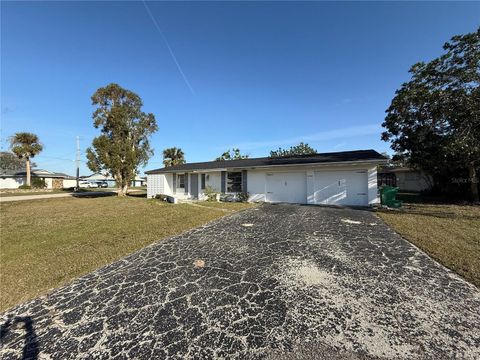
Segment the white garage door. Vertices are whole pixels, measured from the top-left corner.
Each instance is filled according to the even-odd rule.
[[[306,203],[306,177],[305,173],[267,173],[266,188],[266,202],[273,202],[300,203]]]
[[[360,170],[358,171],[319,171],[315,172],[315,188],[314,198],[316,204],[349,205],[354,205],[361,206],[368,205],[368,195],[367,170]]]

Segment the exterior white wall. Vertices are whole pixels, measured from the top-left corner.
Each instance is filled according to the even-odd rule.
[[[4,177],[6,178],[0,178],[0,189],[16,189],[20,186],[24,184],[27,180],[23,177],[18,177],[14,178],[8,177]]]
[[[377,183],[378,185],[377,176],[377,166],[375,166],[367,168],[367,172],[368,194],[368,204],[370,205],[379,204],[380,202],[380,198],[378,192]]]
[[[315,204],[315,180],[314,172],[319,170],[326,171],[364,170],[367,171],[368,201],[369,206],[380,202],[377,189],[377,169],[376,165],[360,164],[358,165],[330,166],[294,167],[278,167],[266,169],[251,170],[247,170],[247,190],[249,194],[248,202],[262,202],[266,201],[266,185],[267,173],[284,172],[297,172],[306,174],[307,190],[307,204]],[[154,174],[148,175],[147,184],[147,197],[153,197],[159,193],[167,195],[172,195],[180,199],[186,199],[190,198],[191,186],[190,176],[188,180],[189,193],[185,195],[185,189],[177,187],[175,194],[172,190],[174,174]],[[216,192],[221,193],[221,171],[205,172],[206,176],[206,180],[205,185],[212,188]],[[198,172],[199,199],[205,199],[205,195],[201,187],[201,172]],[[162,179],[162,188],[155,183],[157,177]]]
[[[64,179],[63,182],[63,188],[69,188],[76,187],[76,179]]]
[[[147,175],[147,198],[152,198],[156,196],[158,194],[164,194],[164,190],[165,176],[162,174],[154,174],[150,175]]]
[[[45,179],[45,184],[47,189],[52,189],[53,187],[53,182],[52,178],[45,178],[44,181]]]

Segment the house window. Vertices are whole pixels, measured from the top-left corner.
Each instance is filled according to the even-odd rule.
[[[185,188],[185,175],[183,174],[179,174],[178,177],[178,188]]]
[[[206,174],[201,174],[201,188],[203,191],[206,187]]]
[[[242,190],[242,172],[228,172],[227,175],[227,192],[241,192]]]

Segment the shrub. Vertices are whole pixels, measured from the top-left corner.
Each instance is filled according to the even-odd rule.
[[[168,201],[168,196],[163,194],[157,194],[156,196],[155,194],[155,199],[157,199],[163,201]]]
[[[46,187],[46,183],[44,179],[38,178],[36,177],[32,177],[31,182],[31,187],[34,188],[40,188],[42,189]]]
[[[239,202],[247,202],[249,197],[249,193],[247,192],[241,192],[236,194],[236,200]]]
[[[31,186],[24,184],[26,185],[23,185],[19,186],[19,189],[31,189]]]
[[[207,201],[216,201],[217,199],[217,193],[212,187],[208,186],[206,186],[205,190],[204,188],[204,193],[207,197]]]

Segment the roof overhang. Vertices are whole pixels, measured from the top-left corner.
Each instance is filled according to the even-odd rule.
[[[297,164],[283,164],[252,166],[231,167],[227,167],[211,169],[200,169],[202,168],[187,170],[184,169],[180,170],[164,170],[156,172],[147,172],[148,175],[171,173],[208,173],[225,171],[240,170],[261,170],[281,168],[300,168],[323,167],[330,167],[334,166],[337,167],[342,166],[379,165],[387,163],[389,161],[386,159],[374,159],[372,160],[344,161],[338,162],[317,162]]]

